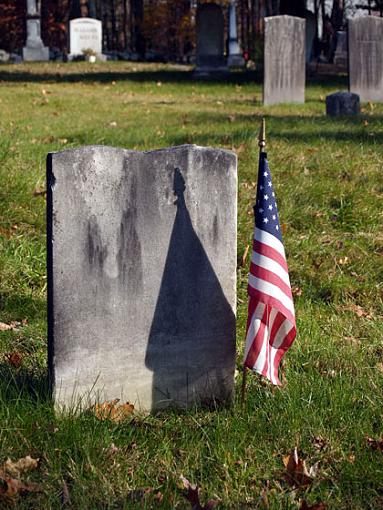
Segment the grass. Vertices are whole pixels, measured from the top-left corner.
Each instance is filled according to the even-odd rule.
[[[298,509],[303,499],[310,503],[322,500],[332,509],[375,509],[383,507],[383,454],[368,447],[366,437],[381,438],[383,397],[382,288],[383,105],[365,104],[360,118],[326,118],[324,96],[347,85],[344,77],[316,79],[307,84],[305,105],[262,106],[259,79],[254,75],[236,75],[226,82],[196,82],[180,67],[113,63],[93,65],[52,63],[0,67],[0,320],[4,322],[28,320],[16,330],[0,332],[0,461],[28,456],[40,458],[39,467],[28,478],[40,484],[42,492],[20,496],[14,505],[18,508],[149,508],[191,508],[180,491],[180,474],[202,487],[202,499],[217,498],[221,509],[259,508]],[[288,385],[278,390],[250,375],[246,405],[241,407],[238,396],[233,408],[165,413],[116,424],[100,421],[91,415],[59,417],[53,413],[46,382],[46,335],[45,200],[33,191],[45,188],[45,160],[47,152],[96,143],[143,150],[188,143],[236,149],[239,157],[239,187],[238,250],[240,258],[251,239],[258,150],[256,136],[261,116],[266,115],[269,161],[274,178],[296,304],[298,336],[283,365]],[[296,446],[309,466],[319,462],[319,473],[309,488],[294,489],[285,482],[282,458]],[[246,317],[247,267],[238,268],[238,365],[239,369]],[[22,367],[12,368],[5,354],[16,351],[22,355]]]

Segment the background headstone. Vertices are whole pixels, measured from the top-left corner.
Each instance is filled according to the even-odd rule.
[[[313,57],[313,49],[316,32],[317,28],[317,24],[315,16],[310,10],[306,10],[305,14],[306,26],[306,42],[305,51],[306,63],[308,64],[312,61]]]
[[[346,115],[356,115],[360,113],[360,100],[358,95],[353,93],[345,92],[338,92],[331,94],[326,97],[326,114],[331,116]]]
[[[48,307],[49,366],[56,406],[60,408],[77,403],[82,396],[82,406],[93,402],[119,398],[145,410],[174,406],[184,407],[203,401],[221,401],[232,398],[235,361],[236,241],[236,210],[237,190],[236,157],[232,152],[187,145],[145,153],[99,146],[93,146],[49,154],[47,167],[48,209]]]
[[[70,20],[70,56],[82,55],[84,50],[92,50],[97,55],[102,55],[102,21],[91,18],[79,18]]]
[[[196,63],[197,65],[196,72],[201,74],[205,73],[222,71],[226,70],[226,59],[224,55],[224,16],[221,6],[214,3],[207,3],[203,4],[199,4],[197,10],[196,22],[197,38],[197,52]]]
[[[301,18],[285,15],[280,16],[265,17],[264,65],[264,73],[263,100],[264,104],[288,103],[290,102],[303,103],[305,98],[305,20]]]
[[[334,58],[334,64],[338,66],[342,66],[347,67],[348,63],[348,59],[347,36],[347,31],[336,31],[336,48]]]
[[[26,61],[45,61],[49,60],[49,48],[44,46],[41,36],[40,15],[39,11],[37,7],[36,0],[27,0],[27,36],[26,45],[23,49],[23,59]]]
[[[362,102],[369,101],[383,101],[383,19],[375,16],[366,16],[348,20],[348,25],[349,39],[348,43],[349,55],[349,87],[350,91],[359,95]]]

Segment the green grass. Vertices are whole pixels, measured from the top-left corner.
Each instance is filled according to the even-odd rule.
[[[0,332],[0,464],[8,457],[14,460],[27,455],[40,458],[39,467],[28,476],[42,487],[41,493],[24,495],[14,504],[19,508],[61,508],[63,485],[68,486],[71,502],[64,506],[75,509],[114,508],[190,508],[180,489],[180,474],[201,486],[203,499],[218,498],[222,509],[261,508],[298,509],[302,499],[312,503],[321,499],[332,509],[375,509],[383,507],[383,454],[367,446],[366,435],[378,439],[382,434],[383,379],[382,312],[382,289],[383,105],[364,105],[360,118],[326,118],[324,100],[327,93],[346,88],[345,77],[322,79],[308,83],[305,105],[264,107],[261,103],[261,88],[257,75],[236,75],[226,82],[196,82],[183,69],[162,66],[113,63],[97,64],[50,64],[2,66],[0,72],[0,322],[28,320],[16,330]],[[251,241],[258,148],[256,138],[262,115],[267,118],[268,152],[279,206],[296,305],[298,336],[283,365],[288,385],[278,390],[250,375],[246,405],[241,407],[238,396],[233,408],[166,413],[116,424],[101,422],[91,415],[59,417],[54,415],[46,385],[46,329],[45,200],[33,191],[45,188],[45,160],[47,152],[97,143],[143,150],[185,143],[236,149],[239,157],[239,211],[238,256]],[[297,446],[309,466],[319,461],[319,473],[311,487],[297,491],[284,481],[282,458]],[[246,317],[247,266],[238,270],[238,365],[239,369]],[[9,364],[5,353],[20,351],[24,362],[18,370]],[[325,447],[319,449],[314,438],[321,436]],[[119,449],[112,455],[107,452],[112,443]]]

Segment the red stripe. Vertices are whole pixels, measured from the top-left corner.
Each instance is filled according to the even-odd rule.
[[[267,305],[271,305],[272,306],[285,315],[285,317],[291,321],[295,326],[295,318],[293,314],[277,299],[248,285],[248,295]]]
[[[246,330],[246,337],[251,323],[252,317],[255,311],[258,304],[258,303],[255,299],[251,299],[251,297],[248,304],[248,314]]]
[[[271,271],[266,269],[251,262],[250,269],[250,273],[254,276],[275,285],[280,288],[280,290],[284,292],[288,298],[292,300],[292,295],[290,286],[285,283],[279,276]]]
[[[262,255],[270,258],[279,264],[284,268],[287,273],[288,269],[286,259],[276,250],[268,245],[254,239],[253,240],[253,250],[258,253]]]
[[[267,377],[267,372],[269,367],[271,354],[271,349],[277,333],[281,324],[285,321],[285,317],[279,311],[274,319],[274,321],[271,330],[269,332],[267,348],[267,354],[264,367],[262,371],[262,375],[266,377]],[[268,320],[268,322],[268,327],[270,324]]]
[[[278,348],[277,352],[274,359],[274,375],[278,385],[282,385],[281,381],[279,380],[278,373],[278,369],[283,356],[286,352],[293,342],[296,336],[296,331],[295,324],[294,326],[286,336],[280,348]]]
[[[257,334],[253,340],[245,361],[245,366],[252,370],[257,360],[262,347],[262,342],[264,335],[266,315],[266,308],[265,308]]]

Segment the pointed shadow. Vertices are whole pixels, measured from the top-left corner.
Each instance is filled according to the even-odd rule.
[[[193,227],[184,196],[186,183],[178,167],[174,172],[174,193],[177,198],[174,204],[177,209],[159,293],[149,336],[145,361],[147,367],[153,371],[152,398],[152,409],[158,409],[169,406],[187,407],[195,403],[225,402],[231,399],[235,357],[235,316],[205,251]]]

